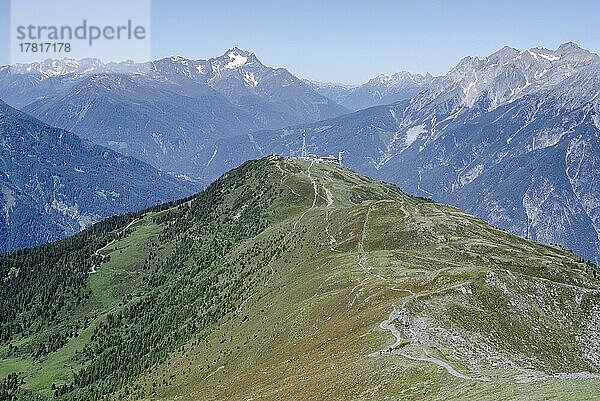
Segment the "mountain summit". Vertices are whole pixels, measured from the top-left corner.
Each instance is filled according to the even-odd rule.
[[[256,63],[262,65],[255,55],[255,54],[248,51],[242,50],[236,47],[234,47],[225,52],[222,56],[211,60],[211,65],[215,66],[219,65],[219,69],[234,69],[249,65]]]

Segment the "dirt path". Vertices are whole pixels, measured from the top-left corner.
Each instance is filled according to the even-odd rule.
[[[360,239],[357,245],[357,252],[358,254],[356,260],[357,265],[369,276],[376,279],[384,282],[392,291],[403,292],[407,292],[414,295],[412,291],[395,287],[393,282],[387,278],[379,274],[373,273],[367,266],[367,260],[366,253],[364,249],[364,243],[366,236],[366,232],[370,215],[377,201],[370,204],[365,217]],[[362,286],[370,279],[366,277],[357,285],[351,290],[350,295],[354,294],[358,288],[358,292],[354,296],[354,297],[349,304],[349,307],[352,307],[364,289]]]
[[[391,290],[403,292],[408,290],[394,288],[393,283],[387,278],[375,273],[371,272],[366,265],[367,260],[366,253],[364,249],[364,242],[366,237],[366,233],[370,215],[373,210],[373,207],[376,205],[377,201],[370,204],[366,214],[365,219],[362,230],[361,237],[358,243],[357,248],[358,254],[357,259],[357,263],[365,273],[384,282],[388,285]]]
[[[304,211],[300,216],[294,225],[293,229],[295,230],[300,221],[301,221],[306,214],[316,206],[316,202],[318,197],[318,190],[317,186],[316,181],[310,174],[310,170],[314,163],[314,161],[311,161],[311,163],[307,171],[308,178],[309,178],[313,186],[314,194],[313,202],[310,208]]]
[[[380,355],[391,354],[404,343],[416,348],[424,354],[418,355],[410,354],[406,351],[397,352],[397,354],[411,360],[432,363],[445,369],[451,375],[458,378],[466,380],[485,381],[490,381],[490,378],[481,378],[469,376],[459,372],[446,362],[431,355],[428,351],[425,345],[415,344],[412,339],[403,337],[394,322],[407,313],[405,306],[410,301],[422,296],[429,296],[438,293],[444,292],[462,287],[469,282],[465,282],[440,289],[419,293],[415,293],[409,290],[403,290],[410,294],[403,302],[400,310],[396,307],[396,303],[392,304],[393,311],[387,319],[381,322],[379,326],[381,329],[389,331],[396,341],[386,350],[381,350],[371,353],[370,356],[376,356]],[[409,331],[414,334],[413,328],[409,328]],[[400,347],[404,350],[406,348]]]
[[[443,368],[451,375],[458,378],[466,380],[487,381],[491,379],[472,377],[459,372],[446,362],[431,355],[427,350],[425,346],[419,346],[418,349],[423,352],[424,356],[412,355],[405,351],[397,353],[400,355],[411,360],[432,363]],[[384,355],[387,353],[393,353],[403,342],[405,343],[410,340],[403,337],[393,322],[403,315],[396,308],[394,304],[394,310],[389,318],[380,323],[380,328],[389,331],[394,336],[395,340],[394,344],[389,347],[388,350],[380,350],[369,355],[371,356]],[[404,301],[403,306],[410,300],[415,297],[411,296]]]
[[[334,198],[332,193],[326,186],[325,188],[324,182],[322,185],[324,190],[326,194],[327,208],[329,208],[333,205],[334,201]]]
[[[425,355],[426,356],[416,356],[410,355],[406,353],[400,353],[400,355],[410,360],[426,362],[432,363],[445,369],[449,374],[453,376],[464,380],[485,381],[490,381],[490,378],[482,378],[472,377],[461,373],[456,370],[450,365],[446,362],[430,355],[427,350],[423,347],[422,349]]]
[[[397,319],[401,316],[399,312],[394,305],[394,310],[390,315],[388,319],[381,322],[379,327],[385,330],[389,330],[391,334],[395,337],[395,341],[393,345],[389,346],[392,350],[399,346],[403,342],[401,341],[405,341],[403,337],[399,331],[393,323]]]
[[[100,267],[101,264],[103,263],[107,256],[100,253],[101,252],[116,242],[116,239],[114,239],[102,247],[96,250],[93,255],[95,256],[99,256],[103,259],[102,260],[98,265],[93,265],[90,274],[96,273]],[[123,233],[131,227],[131,226],[142,219],[138,218],[137,218],[132,221],[124,228],[116,234],[117,237]]]
[[[221,370],[224,369],[225,366],[219,366],[218,368],[205,377],[205,380],[211,377],[217,373]]]

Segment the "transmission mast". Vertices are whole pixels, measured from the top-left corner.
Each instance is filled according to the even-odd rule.
[[[306,134],[304,131],[303,136],[303,141],[301,155],[304,158],[308,157],[307,156],[306,138]]]

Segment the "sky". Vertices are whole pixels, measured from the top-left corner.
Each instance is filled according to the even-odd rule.
[[[541,1],[537,0],[470,1],[464,0],[443,1],[423,0],[360,0],[295,0],[213,1],[199,0],[151,0],[151,59],[179,55],[194,59],[216,57],[235,46],[255,53],[264,64],[275,67],[284,67],[299,77],[326,82],[362,83],[379,74],[404,70],[421,73],[444,74],[466,55],[483,57],[507,45],[520,49],[535,47],[557,48],[561,43],[572,41],[593,52],[600,53],[600,0]],[[9,0],[0,0],[0,65],[10,64],[10,25]],[[117,61],[126,59],[128,55],[117,52],[110,57]],[[40,4],[53,4],[43,0],[39,0]]]

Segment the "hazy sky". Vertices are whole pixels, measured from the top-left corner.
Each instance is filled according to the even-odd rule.
[[[600,0],[538,1],[524,0],[480,1],[454,0],[450,1],[338,0],[254,1],[152,0],[152,59],[176,54],[195,59],[218,56],[234,45],[253,52],[267,65],[287,68],[296,75],[314,80],[359,83],[381,73],[405,70],[424,73],[443,74],[466,55],[484,56],[506,45],[522,49],[533,47],[555,48],[563,42],[572,41],[596,53],[600,52]],[[9,35],[8,0],[0,0],[0,22],[3,38],[0,42],[0,65],[9,63],[8,39]],[[126,55],[115,54],[115,59],[125,59]]]

